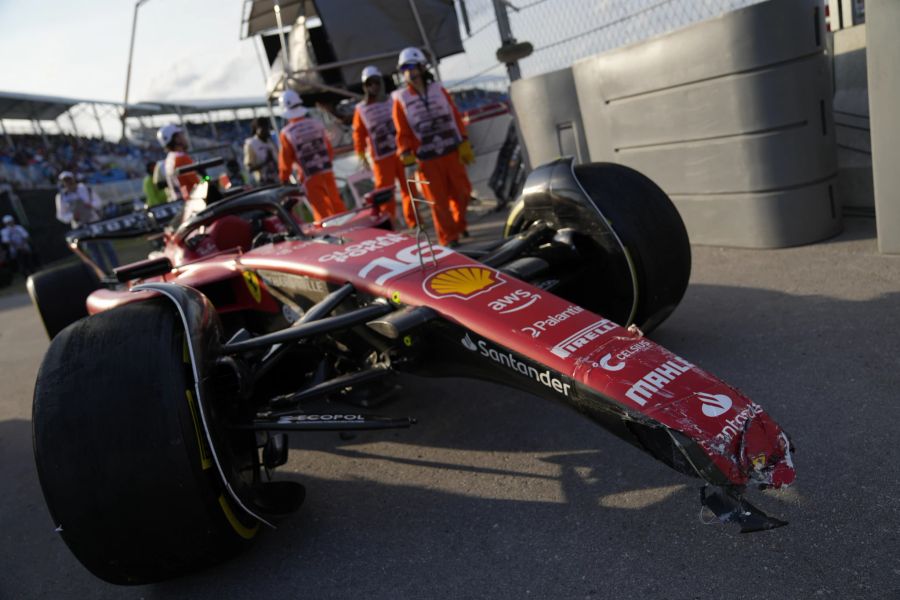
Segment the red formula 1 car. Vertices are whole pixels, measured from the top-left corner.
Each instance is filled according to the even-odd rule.
[[[303,500],[303,486],[290,481],[264,481],[260,474],[287,462],[287,432],[408,427],[414,419],[379,416],[399,371],[436,376],[468,376],[507,384],[566,404],[680,472],[705,480],[701,501],[724,522],[737,522],[746,532],[784,525],[751,506],[742,496],[747,487],[778,488],[794,481],[791,440],[760,406],[694,364],[643,337],[673,311],[687,287],[691,247],[677,211],[660,188],[634,170],[611,164],[575,165],[567,158],[536,168],[512,212],[503,239],[453,250],[430,244],[425,236],[394,232],[365,209],[323,226],[299,227],[276,189],[250,192],[214,202],[169,231],[164,256],[125,267],[86,299],[90,316],[67,327],[54,338],[38,374],[34,405],[34,446],[41,485],[57,529],[79,560],[97,576],[115,583],[141,583],[170,577],[224,559],[249,543],[260,528],[295,510]],[[192,238],[218,225],[245,232],[230,242],[216,238],[216,250],[200,256],[191,255]]]

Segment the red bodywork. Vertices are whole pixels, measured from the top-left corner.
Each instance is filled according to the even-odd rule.
[[[421,253],[414,237],[381,229],[358,228],[323,237],[266,245],[248,252],[231,252],[214,255],[180,267],[159,279],[201,289],[213,283],[227,281],[234,292],[234,304],[216,307],[219,311],[252,310],[274,312],[279,307],[253,272],[263,269],[310,277],[338,285],[349,282],[360,292],[387,299],[399,306],[430,306],[443,318],[476,335],[474,340],[467,334],[458,343],[497,368],[505,367],[545,385],[549,393],[565,397],[589,391],[611,401],[625,420],[661,424],[695,442],[732,486],[751,484],[777,488],[794,480],[789,439],[761,407],[731,387],[659,345],[566,300],[443,247]],[[149,296],[122,291],[99,290],[87,300],[91,314]],[[507,350],[544,366],[563,377],[537,370],[514,358]],[[255,284],[262,288],[257,298],[251,292]]]

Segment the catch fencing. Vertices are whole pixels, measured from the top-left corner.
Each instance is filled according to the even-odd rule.
[[[523,77],[538,75],[570,66],[576,60],[606,51],[642,41],[761,1],[757,0],[511,0],[506,3],[512,33],[518,42],[529,41],[534,47],[533,54],[519,62]],[[495,53],[501,42],[492,0],[461,0],[457,11],[464,22],[463,11],[468,17],[468,31],[462,26],[465,55],[444,59],[441,64],[442,74],[449,87],[456,89],[475,87],[506,90],[509,82],[504,65],[496,60]]]

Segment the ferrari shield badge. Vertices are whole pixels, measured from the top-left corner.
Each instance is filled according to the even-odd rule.
[[[258,277],[253,271],[244,271],[242,274],[246,285],[250,294],[257,303],[260,303],[262,298],[260,282]]]

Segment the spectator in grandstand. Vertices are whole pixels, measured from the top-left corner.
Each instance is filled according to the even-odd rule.
[[[8,256],[23,275],[27,276],[37,270],[37,261],[30,244],[30,237],[26,229],[15,222],[15,218],[11,215],[4,215],[3,220],[3,227],[0,231],[0,242],[5,246]]]
[[[405,179],[404,167],[396,153],[396,131],[392,116],[392,101],[386,96],[381,72],[374,66],[366,66],[362,72],[365,96],[355,109],[352,123],[354,148],[361,163],[366,166],[370,166],[366,157],[367,148],[370,156],[375,188],[394,187],[398,181],[400,186],[404,219],[408,227],[412,228],[416,226],[414,209]],[[393,218],[396,213],[396,202],[392,201],[381,206],[381,210]]]
[[[398,154],[405,166],[417,164],[427,184],[421,186],[426,199],[432,202],[432,215],[440,244],[453,247],[459,244],[458,237],[467,235],[466,211],[471,187],[464,165],[474,161],[474,153],[466,135],[465,125],[448,92],[434,80],[427,68],[427,59],[420,49],[411,46],[399,54],[398,67],[406,85],[393,94],[393,117],[397,133]]]
[[[165,186],[160,187],[154,180],[154,173],[157,163],[156,161],[151,161],[146,163],[146,175],[143,180],[143,191],[145,198],[146,207],[151,207],[165,203],[169,200],[165,190]]]
[[[164,166],[170,201],[188,198],[192,190],[200,181],[199,175],[193,172],[181,175],[176,174],[176,170],[180,167],[192,164],[194,162],[186,152],[187,144],[183,131],[178,125],[169,124],[160,128],[157,133],[157,138],[160,144],[167,152]]]
[[[13,145],[8,151],[0,150],[0,166],[5,165],[6,176],[18,187],[29,187],[56,182],[56,173],[65,170],[81,172],[88,183],[100,183],[142,176],[144,163],[156,157],[157,152],[122,143],[115,143],[97,139],[77,137],[65,134],[45,135],[10,134]]]
[[[277,161],[278,151],[276,146],[272,139],[270,125],[268,118],[260,117],[253,121],[253,135],[245,140],[243,148],[244,164],[252,179],[258,185],[266,185],[278,182],[278,165]]]
[[[288,120],[288,124],[281,130],[279,137],[280,148],[279,157],[279,178],[282,182],[287,183],[295,166],[298,167],[299,180],[304,189],[316,221],[347,210],[338,190],[332,169],[333,148],[326,134],[324,125],[317,120],[306,117],[308,112],[297,92],[287,89],[280,98],[284,118]]]
[[[74,174],[69,171],[62,171],[58,178],[62,186],[56,197],[56,216],[58,220],[69,225],[74,229],[99,221],[101,217],[102,201],[92,189],[83,183],[77,183]],[[109,272],[119,264],[116,254],[109,240],[82,241],[82,245],[96,264],[102,269]]]

